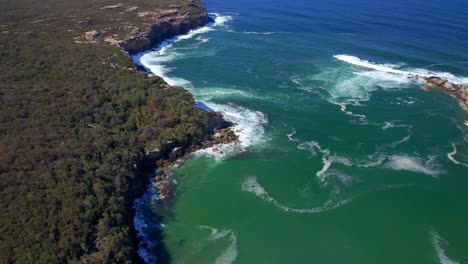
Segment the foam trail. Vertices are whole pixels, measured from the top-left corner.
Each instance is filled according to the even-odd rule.
[[[444,172],[436,168],[440,166],[435,163],[435,157],[430,157],[425,161],[418,157],[406,155],[395,155],[387,156],[389,155],[376,154],[368,157],[369,160],[364,162],[355,162],[345,157],[335,155],[331,155],[330,149],[324,149],[315,141],[300,143],[297,148],[302,150],[306,150],[310,152],[312,156],[318,155],[317,151],[323,154],[322,159],[323,167],[316,174],[319,182],[326,185],[331,174],[327,172],[334,163],[338,163],[349,167],[354,166],[366,168],[371,167],[383,166],[389,169],[396,170],[404,170],[429,175],[435,177]],[[397,145],[409,140],[411,134],[400,141],[393,143]]]
[[[458,165],[460,165],[468,168],[468,164],[466,164],[462,162],[457,161],[453,156],[457,154],[457,149],[455,144],[453,142],[452,145],[454,149],[452,152],[448,153],[447,154],[448,159],[452,161],[454,163]]]
[[[362,124],[366,124],[368,123],[367,118],[368,117],[362,114],[356,114],[351,111],[347,110],[347,104],[343,103],[339,103],[333,102],[332,103],[340,106],[340,110],[346,114],[351,116],[356,117],[359,119]]]
[[[292,127],[291,130],[292,128],[292,132],[288,134],[286,134],[286,138],[287,136],[289,140],[290,141],[294,142],[299,143],[299,139],[293,137],[296,133],[296,129]],[[289,126],[284,123],[282,124],[286,127],[287,127]]]
[[[398,125],[393,122],[387,121],[381,126],[382,130],[387,130],[391,128],[406,128],[410,129],[414,127],[410,125]]]
[[[304,214],[320,213],[326,211],[338,208],[352,201],[352,199],[336,200],[336,197],[339,193],[339,189],[335,189],[332,193],[330,199],[328,200],[321,206],[313,208],[305,208],[301,209],[293,208],[288,207],[280,203],[275,199],[269,195],[267,191],[257,181],[257,177],[249,177],[243,182],[242,186],[242,190],[256,195],[265,201],[272,204],[283,211]]]
[[[249,31],[242,31],[228,30],[228,32],[233,33],[241,34],[245,34],[262,35],[268,35],[279,34],[283,32],[265,32]]]
[[[439,168],[441,165],[435,162],[436,156],[429,156],[427,160],[424,160],[419,157],[415,156],[411,156],[406,154],[396,155],[388,155],[380,154],[376,153],[376,154],[367,156],[367,160],[363,161],[351,161],[345,158],[342,158],[336,162],[338,162],[344,165],[349,166],[355,166],[363,168],[375,167],[382,166],[388,169],[397,170],[402,170],[425,174],[436,177],[445,171]]]
[[[328,149],[322,149],[318,142],[312,141],[308,142],[305,142],[298,145],[297,148],[302,150],[306,150],[310,152],[312,156],[316,156],[317,154],[316,150],[323,154],[322,159],[323,166],[322,169],[315,173],[320,183],[326,183],[327,176],[326,172],[330,167],[332,165],[333,161],[329,159],[330,154],[330,150]]]
[[[330,156],[325,159],[331,163],[338,163],[349,167],[354,166],[365,168],[382,166],[389,169],[396,170],[402,170],[425,174],[435,177],[444,172],[437,167],[441,166],[435,162],[435,156],[429,156],[427,160],[424,160],[419,157],[406,155],[407,154],[395,155],[374,154],[367,157],[367,160],[363,161],[353,161],[345,157],[335,156]],[[327,171],[331,167],[326,164],[327,170],[321,169],[322,178],[326,179],[330,175]]]
[[[198,226],[199,229],[206,229],[211,231],[210,237],[213,237],[219,233],[219,230],[209,226],[203,225]]]
[[[220,231],[214,228],[207,226],[201,225],[203,226],[199,226],[200,229],[207,229],[211,231],[210,237],[207,239],[212,240],[216,240],[228,237],[231,242],[227,248],[225,250],[215,261],[216,264],[230,264],[234,262],[237,257],[238,253],[237,246],[237,237],[235,233],[231,230],[224,230]]]
[[[327,184],[329,174],[327,172],[333,163],[338,163],[343,164],[351,167],[353,163],[348,159],[340,156],[332,155],[329,149],[324,149],[320,146],[318,142],[311,141],[309,142],[305,142],[298,145],[297,148],[302,150],[306,150],[310,152],[312,156],[316,156],[317,154],[316,150],[323,154],[322,159],[323,166],[320,170],[315,173],[320,183]]]
[[[409,141],[412,135],[412,132],[410,132],[410,134],[406,136],[402,139],[398,141],[396,141],[391,143],[391,147],[395,148],[396,147],[404,143],[405,142]]]
[[[237,257],[238,253],[237,248],[237,237],[231,230],[230,232],[230,238],[231,242],[227,249],[216,259],[215,263],[218,264],[230,264],[234,262]]]
[[[290,141],[295,142],[297,142],[298,144],[299,140],[293,137],[296,133],[296,131],[293,127],[293,131],[291,133],[287,134],[286,135]]]
[[[436,252],[439,259],[440,264],[460,264],[460,263],[456,261],[451,259],[445,254],[445,250],[441,247],[444,245],[449,243],[439,235],[436,231],[432,230],[430,233],[433,246],[434,246]]]

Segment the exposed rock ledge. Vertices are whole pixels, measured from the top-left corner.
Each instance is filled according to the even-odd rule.
[[[97,43],[103,41],[123,48],[131,54],[147,50],[153,46],[158,44],[177,35],[185,34],[192,30],[203,26],[213,21],[206,10],[204,4],[199,0],[186,0],[183,4],[177,5],[164,5],[157,8],[145,8],[121,3],[99,7],[99,9],[119,17],[109,19],[113,21],[100,28],[93,23],[93,19],[82,20],[75,22],[82,27],[94,27],[94,29],[86,32],[82,35],[75,38],[75,43]]]
[[[130,38],[121,42],[120,46],[130,53],[134,53],[146,50],[152,46],[160,43],[166,39],[172,38],[174,36],[188,33],[190,30],[201,27],[212,21],[212,18],[209,16],[202,3],[200,3],[195,7],[198,7],[198,11],[196,14],[184,12],[180,13],[176,10],[168,16],[165,14],[157,14],[145,12],[139,13],[139,16],[156,16],[156,21],[152,26],[149,31],[138,32]]]
[[[423,88],[427,91],[431,91],[433,87],[438,89],[455,98],[459,103],[462,108],[466,111],[468,111],[468,83],[462,84],[457,84],[450,81],[444,78],[437,76],[428,76],[410,75],[409,78],[414,79],[421,80],[425,81],[428,85]]]

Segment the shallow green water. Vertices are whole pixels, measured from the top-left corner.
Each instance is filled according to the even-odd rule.
[[[436,4],[428,2],[376,3],[369,1],[351,3],[332,1],[317,3],[302,1],[293,4],[278,0],[266,3],[244,1],[233,3],[212,0],[207,2],[208,9],[219,12],[217,23],[156,52],[143,55],[141,62],[170,83],[186,87],[196,98],[238,124],[242,146],[222,146],[223,154],[207,150],[190,158],[174,171],[179,184],[173,210],[164,220],[163,242],[173,263],[439,263],[447,264],[468,263],[468,159],[466,113],[449,97],[439,92],[428,93],[421,89],[423,84],[406,79],[406,72],[424,74],[431,71],[456,81],[467,81],[468,57],[467,33],[460,30],[467,23],[461,18],[467,4],[454,1],[441,8],[434,22],[423,15]],[[157,246],[147,246],[145,253],[149,262]],[[446,32],[446,42],[433,36]],[[157,228],[154,224],[142,229],[148,233]],[[153,203],[153,210],[158,210],[157,201]],[[145,200],[150,206],[151,194]]]

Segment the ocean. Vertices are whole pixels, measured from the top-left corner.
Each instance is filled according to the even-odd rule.
[[[313,0],[206,1],[208,11],[214,13],[215,23],[167,42],[151,51],[136,55],[134,59],[171,84],[185,87],[198,100],[236,124],[235,130],[242,143],[199,151],[173,169],[178,186],[170,208],[161,208],[152,190],[136,202],[137,214],[135,221],[142,243],[139,253],[149,263],[260,263],[455,264],[468,263],[468,115],[454,99],[439,91],[426,92],[423,83],[408,78],[409,74],[436,74],[458,83],[468,82],[468,2],[460,0],[437,1]],[[162,215],[156,219],[154,213]]]

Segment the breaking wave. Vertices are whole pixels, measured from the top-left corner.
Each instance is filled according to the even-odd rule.
[[[182,55],[170,49],[174,43],[184,40],[190,39],[197,35],[203,34],[217,29],[217,28],[225,26],[225,23],[233,19],[231,16],[222,16],[215,13],[211,15],[214,20],[214,22],[208,24],[204,27],[192,30],[188,33],[184,35],[180,35],[164,41],[150,52],[144,52],[134,55],[133,58],[136,63],[145,67],[153,73],[161,77],[169,84],[175,86],[182,86],[188,89],[193,88],[192,84],[189,81],[182,78],[168,76],[168,73],[172,71],[172,69],[162,64],[180,58]],[[197,45],[207,42],[210,39],[204,38],[199,38]]]
[[[452,82],[457,83],[464,83],[468,81],[468,78],[464,77],[458,77],[450,73],[446,72],[436,72],[424,69],[413,68],[409,68],[406,70],[398,69],[399,65],[389,64],[380,64],[365,60],[359,58],[354,56],[348,55],[334,55],[333,57],[341,61],[357,66],[373,70],[375,70],[371,72],[367,72],[370,74],[366,77],[388,78],[386,79],[391,80],[398,82],[404,82],[409,80],[408,77],[418,75],[422,77],[437,76],[448,79]],[[382,75],[382,73],[392,74],[394,75]],[[363,74],[359,72],[355,74]]]
[[[252,146],[259,145],[266,140],[264,130],[265,125],[268,123],[267,117],[264,113],[239,106],[231,104],[217,104],[209,102],[204,103],[210,108],[222,114],[225,119],[235,124],[233,130],[238,137],[240,142],[238,144],[232,143],[220,145],[197,151],[195,155],[202,155],[214,158],[219,160],[245,151]]]
[[[464,83],[468,82],[468,78],[456,76],[447,72],[436,72],[424,69],[412,68],[401,69],[401,65],[391,64],[381,64],[361,59],[355,56],[347,55],[333,55],[335,59],[355,67],[335,67],[311,76],[300,78],[296,76],[290,80],[298,85],[298,89],[309,91],[314,91],[312,87],[319,87],[315,91],[322,91],[320,94],[325,100],[340,107],[341,111],[348,115],[357,117],[361,123],[367,123],[366,116],[362,114],[357,114],[347,110],[347,105],[363,106],[359,103],[369,101],[373,92],[380,89],[387,90],[399,90],[411,87],[418,81],[413,78],[409,78],[417,75],[421,77],[430,76],[438,76],[449,80],[454,83]],[[303,84],[311,81],[316,83],[309,85]]]
[[[407,75],[411,73],[409,72],[396,69],[395,70],[396,65],[388,64],[378,64],[365,60],[363,60],[357,57],[348,55],[334,55],[333,57],[337,59],[354,65],[359,66],[366,68],[372,69],[377,71],[390,73]]]
[[[156,255],[151,252],[155,252],[157,243],[150,239],[151,232],[162,228],[161,224],[154,223],[146,220],[146,210],[152,210],[148,207],[151,203],[153,198],[157,196],[156,190],[152,188],[153,182],[151,182],[148,186],[145,194],[140,198],[135,199],[133,206],[133,208],[135,211],[134,224],[139,240],[138,254],[146,263],[151,264],[157,264],[157,259]]]
[[[288,212],[304,214],[318,213],[331,210],[342,206],[352,201],[351,199],[338,200],[338,196],[340,192],[338,188],[335,188],[332,192],[329,199],[322,206],[311,208],[303,208],[301,209],[288,207],[282,204],[268,194],[264,187],[259,184],[256,177],[248,177],[242,184],[242,190],[256,195],[265,201],[272,204],[278,208],[284,211]]]
[[[211,109],[221,113],[225,119],[234,123],[234,132],[239,138],[240,144],[225,144],[197,151],[195,155],[202,155],[211,157],[217,159],[222,159],[246,150],[249,147],[261,142],[264,138],[264,126],[267,122],[266,115],[260,112],[231,104],[216,104],[208,101],[215,99],[234,97],[246,97],[250,98],[255,97],[249,93],[236,89],[216,87],[207,87],[196,89],[191,82],[185,79],[167,75],[173,70],[163,64],[184,56],[171,49],[173,43],[183,40],[189,39],[196,35],[212,31],[224,26],[226,22],[232,20],[232,16],[222,16],[218,14],[214,14],[214,22],[202,28],[190,31],[188,34],[179,36],[164,42],[154,51],[134,56],[134,60],[165,80],[169,85],[176,86],[181,86],[187,89],[198,99],[202,100],[202,103]],[[201,38],[204,42],[207,38]]]

